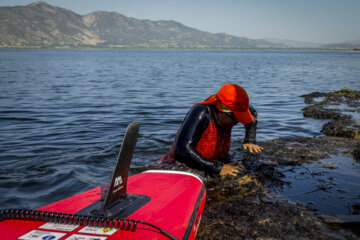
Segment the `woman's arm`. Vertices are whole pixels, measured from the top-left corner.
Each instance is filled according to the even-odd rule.
[[[220,162],[216,161],[212,161],[204,157],[195,150],[197,144],[201,137],[202,133],[206,130],[212,119],[211,114],[210,108],[206,105],[202,104],[198,104],[191,109],[185,118],[183,123],[178,132],[177,137],[175,141],[175,160],[185,163],[189,167],[208,172],[211,175],[217,175],[220,173],[221,169],[224,164]]]

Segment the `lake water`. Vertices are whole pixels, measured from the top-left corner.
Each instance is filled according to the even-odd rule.
[[[169,149],[179,126],[189,107],[215,93],[224,83],[237,83],[248,91],[250,102],[258,111],[259,117],[257,140],[264,141],[280,137],[305,136],[321,136],[320,130],[324,121],[303,118],[302,109],[306,106],[300,95],[316,91],[328,92],[346,87],[360,90],[360,51],[255,51],[154,50],[0,50],[0,208],[35,208],[103,184],[109,181],[126,126],[133,121],[141,121],[140,133],[131,168],[131,173],[139,172],[152,162],[156,161]],[[236,126],[233,132],[232,148],[238,147],[244,136],[243,126]]]

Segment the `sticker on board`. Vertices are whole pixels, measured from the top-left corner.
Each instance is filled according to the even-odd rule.
[[[45,224],[40,226],[39,228],[42,229],[54,230],[59,231],[71,232],[72,231],[79,227],[81,225],[71,225],[67,224],[51,223],[45,223]]]
[[[57,240],[66,235],[66,233],[53,232],[34,230],[31,231],[17,239],[26,240]]]
[[[106,240],[107,238],[108,237],[97,236],[83,235],[77,234],[75,234],[65,239],[66,240]]]
[[[94,234],[103,235],[111,235],[115,233],[118,229],[110,228],[105,228],[93,227],[87,226],[78,231],[80,233]]]

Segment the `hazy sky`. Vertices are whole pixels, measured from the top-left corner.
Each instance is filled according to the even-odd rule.
[[[286,39],[319,43],[331,43],[360,40],[360,0],[44,0],[49,4],[69,9],[82,15],[98,10],[109,11],[115,11],[128,17],[133,17],[138,19],[161,20],[174,20],[190,27],[213,33],[223,32],[232,35],[256,39],[271,38]],[[0,6],[26,5],[35,1],[33,0],[0,0]]]

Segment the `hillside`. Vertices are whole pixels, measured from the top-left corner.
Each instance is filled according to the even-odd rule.
[[[95,12],[85,15],[80,15],[66,9],[53,6],[43,2],[36,2],[26,6],[4,7],[0,7],[0,47],[7,47],[11,46],[22,47],[32,46],[47,47],[109,47],[132,48],[277,48],[286,47],[282,44],[278,44],[263,40],[254,40],[242,37],[237,37],[222,33],[213,34],[195,29],[174,21],[159,21],[141,20],[124,16],[116,12],[105,12],[101,11]]]
[[[359,50],[360,48],[360,39],[359,41],[355,41],[340,43],[327,44],[323,46],[323,48],[334,49],[355,49]]]

